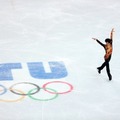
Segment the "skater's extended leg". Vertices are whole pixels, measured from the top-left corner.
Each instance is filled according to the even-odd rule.
[[[102,69],[106,66],[106,60],[101,66],[97,68],[98,70],[99,75],[100,74]]]

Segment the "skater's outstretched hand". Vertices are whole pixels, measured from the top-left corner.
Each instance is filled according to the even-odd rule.
[[[111,31],[111,32],[115,32],[113,27]]]
[[[114,40],[113,39],[113,32],[115,32],[113,27],[110,34],[110,39]]]
[[[93,38],[91,39],[96,40],[97,40],[99,39]]]

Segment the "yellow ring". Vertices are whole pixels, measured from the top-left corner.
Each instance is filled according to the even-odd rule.
[[[0,99],[0,102],[17,102],[22,100],[26,97],[24,95],[19,98],[15,100],[10,100]],[[14,89],[15,90],[23,94],[24,94],[24,92],[20,90]]]

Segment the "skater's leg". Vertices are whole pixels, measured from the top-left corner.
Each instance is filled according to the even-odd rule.
[[[106,60],[101,66],[97,68],[98,70],[99,75],[100,74],[102,69],[106,66]]]
[[[109,80],[112,80],[112,74],[111,76],[110,71],[109,62],[106,63],[106,68],[107,74],[109,78]]]

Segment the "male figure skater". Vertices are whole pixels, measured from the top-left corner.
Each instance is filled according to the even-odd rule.
[[[97,41],[100,45],[104,47],[105,51],[105,55],[104,58],[105,62],[99,67],[96,69],[98,69],[98,73],[100,74],[102,69],[106,66],[107,75],[108,75],[110,82],[112,80],[112,76],[110,72],[109,62],[110,62],[111,57],[113,49],[112,45],[113,41],[113,36],[114,28],[113,28],[110,33],[110,38],[105,39],[106,44],[104,44],[97,39],[96,38],[92,38],[92,39]]]

